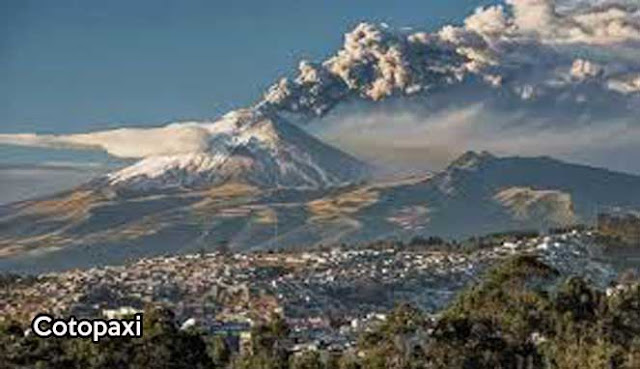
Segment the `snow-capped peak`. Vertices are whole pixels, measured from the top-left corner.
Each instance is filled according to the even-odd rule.
[[[107,175],[107,182],[113,186],[139,190],[161,189],[183,187],[203,187],[217,184],[229,180],[243,181],[263,187],[320,187],[333,186],[360,180],[367,174],[366,166],[350,156],[319,141],[302,130],[275,116],[269,116],[262,112],[255,110],[244,109],[228,113],[217,121],[200,125],[210,134],[207,150],[189,153],[147,157],[132,165]]]

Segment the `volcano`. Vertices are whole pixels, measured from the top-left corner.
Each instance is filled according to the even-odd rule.
[[[110,187],[122,193],[140,193],[162,190],[190,190],[206,188],[229,182],[239,182],[263,188],[322,188],[338,186],[367,178],[369,169],[365,164],[347,154],[320,141],[280,117],[249,109],[230,112],[215,122],[201,125],[210,133],[208,146],[203,151],[180,154],[147,157],[132,165],[98,179],[92,185]]]
[[[610,208],[640,208],[640,177],[587,166],[571,164],[547,157],[498,157],[486,152],[467,152],[440,172],[390,180],[364,180],[366,165],[322,143],[283,121],[265,118],[244,120],[233,114],[216,123],[221,131],[212,142],[209,150],[198,154],[149,158],[69,191],[44,198],[11,204],[0,209],[0,269],[31,272],[120,263],[142,257],[216,250],[222,247],[237,250],[259,250],[293,247],[299,248],[383,239],[406,239],[430,235],[459,238],[507,230],[534,229],[538,230],[593,222],[599,210]]]

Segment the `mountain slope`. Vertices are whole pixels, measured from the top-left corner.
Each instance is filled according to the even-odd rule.
[[[376,239],[436,235],[457,238],[506,230],[553,227],[592,222],[598,211],[611,207],[640,208],[640,177],[558,161],[550,158],[499,158],[486,153],[470,152],[460,157],[440,173],[398,180],[324,187],[268,187],[248,176],[230,176],[226,182],[200,187],[180,187],[180,191],[150,190],[120,195],[118,185],[79,189],[45,199],[14,204],[0,211],[0,269],[23,270],[59,269],[108,263],[117,263],[151,255],[194,252],[225,247],[236,249],[261,249],[305,246]]]
[[[512,188],[529,188],[533,190],[550,190],[557,191],[570,195],[574,210],[581,220],[586,221],[593,220],[599,207],[640,207],[640,177],[587,166],[570,164],[547,157],[538,157],[530,158],[520,157],[498,158],[486,153],[479,154],[471,152],[464,155],[449,166],[447,170],[436,178],[437,185],[446,192],[454,192],[457,196],[475,197],[478,191],[494,195],[497,191]]]
[[[269,116],[253,110],[238,110],[224,116],[221,120],[205,126],[211,135],[206,150],[174,155],[148,157],[128,167],[110,174],[93,183],[111,187],[121,192],[131,191],[142,192],[182,188],[191,189],[208,187],[231,181],[247,183],[265,188],[288,187],[321,188],[329,187],[362,180],[367,177],[367,168],[365,164],[342,152],[321,142],[278,116]]]
[[[597,212],[613,207],[640,208],[640,177],[586,166],[570,164],[544,157],[530,158],[513,157],[499,158],[486,153],[469,152],[454,161],[443,171],[425,180],[388,187],[371,187],[369,191],[376,193],[378,201],[355,215],[356,219],[367,220],[356,233],[367,235],[367,230],[374,229],[379,233],[401,237],[409,237],[415,233],[455,237],[463,237],[492,232],[517,229],[542,229],[578,223],[593,223]]]

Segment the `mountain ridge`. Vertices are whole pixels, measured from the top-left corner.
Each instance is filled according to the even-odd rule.
[[[487,153],[470,152],[461,156],[440,173],[390,181],[349,182],[329,187],[265,187],[230,180],[207,187],[122,194],[107,187],[85,187],[46,198],[13,204],[0,210],[0,269],[29,270],[35,266],[55,269],[111,263],[147,256],[214,250],[222,245],[237,250],[282,248],[393,238],[398,239],[435,235],[450,238],[462,238],[479,234],[518,229],[543,229],[593,221],[598,211],[609,207],[640,208],[640,176],[564,162],[546,157],[500,157]]]

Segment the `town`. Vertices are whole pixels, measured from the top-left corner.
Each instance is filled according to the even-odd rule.
[[[386,314],[399,302],[407,302],[434,316],[467,286],[477,280],[488,267],[514,254],[534,254],[566,275],[580,275],[605,289],[619,274],[612,265],[595,257],[597,247],[590,232],[575,231],[562,234],[507,240],[495,245],[479,247],[475,250],[437,251],[427,247],[410,247],[401,243],[385,242],[353,247],[339,246],[303,251],[281,251],[238,253],[205,253],[142,259],[129,265],[103,267],[46,274],[33,277],[17,277],[10,286],[0,290],[0,300],[7,302],[0,307],[0,316],[28,321],[41,312],[56,316],[101,317],[112,318],[137,312],[150,304],[166,306],[174,312],[179,325],[184,328],[195,326],[210,334],[246,337],[253,325],[267,321],[275,314],[285,317],[292,329],[296,345],[307,348],[323,346],[344,349],[354,344],[356,337],[377,322],[384,321]]]

